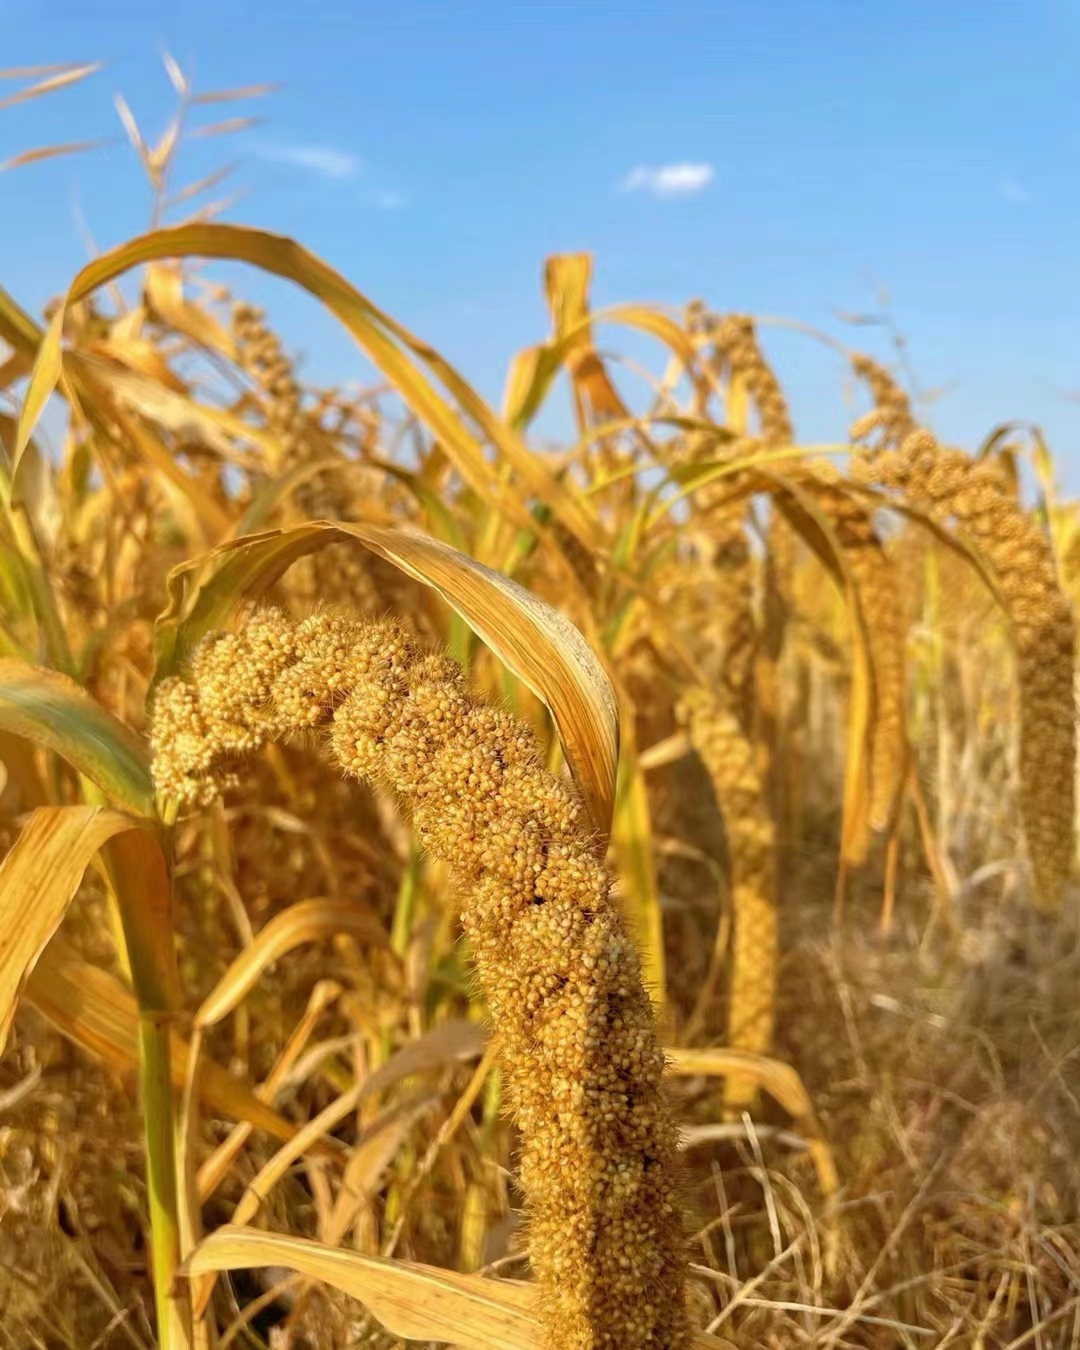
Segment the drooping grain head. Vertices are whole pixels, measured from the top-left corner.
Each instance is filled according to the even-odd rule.
[[[267,326],[264,313],[252,305],[242,302],[234,304],[232,312],[232,332],[239,366],[255,381],[264,394],[267,429],[280,445],[282,452],[280,461],[271,467],[279,470],[291,464],[299,456],[304,428],[300,388],[296,380],[291,363],[283,350],[279,339]]]
[[[886,831],[895,819],[907,770],[908,746],[906,723],[906,623],[898,569],[885,548],[868,508],[837,481],[828,481],[820,471],[804,485],[826,516],[843,553],[868,638],[868,656],[872,688],[872,718],[869,730],[869,788],[868,823],[873,830]]]
[[[717,677],[725,692],[725,698],[747,732],[753,729],[755,708],[754,678],[759,644],[758,624],[755,612],[755,575],[745,523],[746,503],[741,501],[733,505],[724,502],[725,483],[706,484],[694,495],[694,516],[699,535],[709,542],[702,553],[710,568],[703,584],[704,624],[694,623],[698,647],[708,650],[710,667],[717,652],[721,655]],[[722,455],[717,456],[714,446],[700,446],[690,437],[680,458],[687,465],[709,458],[733,459],[753,452],[757,444],[751,437],[741,437],[725,447]]]
[[[852,357],[851,364],[854,374],[866,383],[875,406],[852,424],[848,432],[852,440],[862,440],[878,432],[880,446],[897,445],[918,428],[907,394],[885,368],[868,356],[857,353]]]
[[[663,1059],[636,951],[626,932],[575,791],[544,769],[535,736],[523,723],[471,696],[455,663],[417,647],[398,623],[367,623],[320,613],[295,625],[271,611],[237,633],[209,638],[195,657],[190,678],[162,683],[154,712],[155,775],[161,790],[187,801],[204,802],[225,780],[236,754],[300,729],[321,729],[333,756],[347,772],[381,785],[407,802],[420,845],[451,865],[460,884],[462,920],[501,1047],[513,1113],[522,1137],[521,1176],[530,1211],[530,1254],[541,1285],[548,1344],[568,1350],[647,1346],[675,1350],[688,1344],[682,1224],[675,1182],[676,1133],[662,1094]]]
[[[757,410],[761,441],[768,446],[774,447],[791,444],[794,436],[788,405],[778,380],[764,356],[758,343],[753,319],[746,315],[732,314],[723,317],[711,332],[717,354],[730,371],[744,379]]]
[[[779,663],[785,640],[797,555],[796,538],[780,512],[773,508],[769,517],[760,640],[749,662],[743,659],[743,669],[749,664],[756,711],[754,720],[759,756],[775,796],[776,780],[775,761],[781,744]],[[713,331],[716,355],[732,377],[741,377],[757,411],[760,445],[766,449],[792,445],[795,437],[789,408],[778,380],[761,349],[752,317],[733,313],[720,319]]]
[[[680,700],[679,716],[689,732],[691,743],[709,772],[726,829],[730,867],[733,925],[729,981],[728,1046],[758,1054],[767,1054],[771,1046],[777,973],[777,885],[774,828],[757,768],[754,747],[738,723],[715,696],[695,690]],[[754,1100],[757,1085],[733,1077],[726,1085],[725,1100],[728,1110],[741,1111]]]
[[[997,471],[956,450],[941,448],[930,434],[921,430],[908,436],[897,450],[875,453],[855,467],[862,480],[893,492],[924,509],[938,521],[953,526],[983,560],[993,578],[1011,624],[1016,649],[1020,712],[1020,788],[1022,815],[1034,877],[1034,894],[1037,905],[1048,913],[1056,911],[1074,862],[1074,806],[1076,745],[1074,681],[1075,620],[1071,604],[1061,590],[1049,538],[1036,522],[1020,508]]]

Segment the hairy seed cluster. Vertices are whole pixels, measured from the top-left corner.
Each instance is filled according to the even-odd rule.
[[[907,768],[906,694],[906,626],[898,567],[886,552],[872,518],[864,505],[820,469],[805,486],[829,521],[843,553],[869,639],[868,652],[874,711],[869,728],[869,792],[868,823],[873,830],[884,831],[894,822]]]
[[[1022,817],[1034,875],[1035,903],[1048,913],[1057,910],[1074,858],[1074,779],[1076,748],[1076,709],[1074,693],[1075,621],[1072,606],[1060,587],[1050,540],[1032,518],[1018,506],[996,469],[974,462],[961,451],[941,448],[928,432],[918,431],[907,437],[897,450],[871,454],[854,467],[865,482],[900,494],[946,524],[952,524],[983,559],[996,584],[1011,623],[1017,654],[1020,701],[1020,785]]]
[[[717,675],[728,705],[733,708],[745,730],[750,731],[754,724],[756,698],[754,678],[758,644],[758,627],[754,609],[755,582],[750,547],[745,528],[746,503],[727,504],[723,500],[729,482],[704,485],[694,496],[696,521],[707,539],[701,555],[706,566],[697,596],[702,612],[694,618],[693,629],[711,653],[720,651],[720,665]],[[719,457],[712,443],[699,444],[690,436],[682,448],[679,458],[688,465],[710,458],[733,459],[753,452],[757,442],[751,438],[740,438],[725,446]]]
[[[795,535],[778,510],[771,511],[768,528],[762,628],[759,651],[752,667],[756,690],[759,751],[767,761],[777,754],[780,716],[779,667],[790,612],[797,552]],[[795,436],[789,409],[779,382],[761,350],[753,318],[735,313],[721,318],[712,333],[717,357],[730,374],[742,378],[757,411],[760,444],[766,449],[791,445]]]
[[[693,746],[709,773],[726,828],[732,885],[733,933],[729,987],[728,1044],[733,1048],[765,1055],[770,1048],[773,1029],[777,956],[777,915],[775,834],[755,761],[754,747],[736,720],[716,698],[703,691],[695,691],[680,700],[679,717],[686,726]],[[756,1084],[731,1078],[726,1085],[727,1107],[740,1111],[753,1100]]]
[[[722,317],[711,332],[717,356],[730,371],[743,379],[757,411],[760,438],[764,444],[775,447],[792,444],[794,436],[789,410],[779,382],[764,356],[758,343],[753,319],[746,315],[733,314]]]
[[[875,406],[851,425],[849,433],[852,440],[862,440],[877,432],[880,446],[898,445],[917,428],[908,396],[888,371],[870,357],[863,354],[855,354],[850,361],[854,374],[866,383]]]
[[[303,410],[301,389],[291,363],[275,333],[267,326],[263,310],[239,301],[232,309],[232,330],[240,366],[262,391],[266,427],[280,449],[279,459],[270,466],[276,472],[303,468],[329,452],[317,421]],[[404,614],[418,612],[408,582],[394,565],[345,541],[322,549],[302,563],[314,596],[329,603],[346,603],[353,609],[378,612],[390,607]],[[330,462],[298,478],[291,495],[305,520],[355,521],[355,502],[364,492],[357,479],[358,465],[342,457],[340,465]]]
[[[676,1137],[662,1094],[663,1057],[635,949],[625,930],[574,790],[544,769],[535,735],[520,721],[471,695],[455,662],[419,648],[401,625],[318,614],[294,624],[276,610],[257,614],[239,633],[214,635],[199,648],[188,676],[161,683],[153,714],[154,771],[159,790],[189,803],[205,802],[231,780],[237,755],[299,729],[320,729],[338,763],[349,773],[382,786],[407,802],[422,847],[452,865],[462,889],[461,918],[500,1041],[513,1113],[521,1134],[521,1178],[530,1208],[530,1254],[543,1291],[546,1334],[553,1350],[647,1347],[675,1350],[690,1343],[685,1307],[683,1234],[675,1181]]]
[[[267,428],[283,448],[283,468],[294,458],[303,434],[303,414],[301,408],[301,392],[290,361],[283,351],[279,339],[266,325],[264,312],[248,303],[239,302],[232,307],[232,333],[236,346],[238,363],[265,393],[266,401]]]

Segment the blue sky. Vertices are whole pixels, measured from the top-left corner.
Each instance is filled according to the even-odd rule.
[[[678,304],[700,295],[713,307],[793,317],[889,356],[884,333],[846,330],[831,312],[871,310],[883,284],[922,385],[951,387],[932,412],[938,433],[970,445],[1001,420],[1027,417],[1043,424],[1072,484],[1080,484],[1080,406],[1062,394],[1080,387],[1080,7],[1076,0],[951,0],[738,3],[604,2],[369,4],[361,0],[223,0],[149,5],[143,0],[0,0],[5,65],[102,58],[108,67],[81,86],[0,111],[0,160],[36,144],[120,133],[111,95],[120,90],[151,139],[164,127],[173,99],[158,56],[165,45],[202,89],[274,80],[285,86],[255,108],[267,122],[232,139],[190,141],[180,165],[191,180],[236,154],[245,195],[226,217],[293,234],[450,358],[491,398],[498,399],[509,354],[542,336],[547,324],[538,285],[546,253],[584,249],[595,254],[594,304],[637,298]],[[34,310],[86,259],[81,219],[101,248],[139,231],[147,222],[148,194],[129,149],[120,141],[94,155],[34,165],[0,176],[1,280]],[[847,421],[839,363],[807,340],[767,329],[763,335],[789,389],[802,439],[835,438]],[[249,284],[316,378],[339,379],[363,373],[353,351],[306,298],[252,278]],[[646,354],[608,330],[602,343]]]

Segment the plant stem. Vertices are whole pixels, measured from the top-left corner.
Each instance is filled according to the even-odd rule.
[[[134,993],[139,1009],[139,1082],[144,1118],[144,1135],[149,1201],[151,1259],[160,1350],[191,1350],[193,1330],[187,1290],[173,1290],[183,1254],[180,1218],[180,1177],[177,1154],[178,1102],[171,1071],[170,1032],[179,1002],[179,985],[171,915],[171,880],[164,850],[169,848],[168,833],[149,828],[117,836],[103,848],[103,856],[121,916]]]
[[[160,1350],[185,1350],[191,1343],[191,1328],[186,1301],[172,1291],[181,1257],[176,1156],[176,1102],[171,1076],[169,1030],[171,1015],[142,1012],[139,1025],[139,1079],[145,1122],[144,1129],[151,1232],[151,1260]]]

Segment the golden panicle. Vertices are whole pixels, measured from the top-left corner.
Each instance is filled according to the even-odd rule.
[[[768,528],[763,620],[760,649],[749,659],[756,692],[759,752],[765,770],[779,750],[779,663],[783,647],[797,557],[796,539],[778,510],[770,513]],[[717,356],[732,375],[742,379],[757,411],[760,444],[767,449],[792,445],[795,435],[787,402],[775,374],[761,351],[752,317],[733,313],[720,319],[712,331]]]
[[[693,746],[708,771],[726,828],[732,887],[733,933],[729,987],[728,1045],[758,1054],[768,1054],[772,1039],[777,965],[777,886],[774,830],[756,765],[754,745],[718,698],[695,690],[680,701],[679,716],[686,726]],[[741,1110],[753,1100],[757,1085],[732,1078],[727,1084],[726,1103],[730,1109]]]
[[[562,1350],[645,1347],[672,1350],[688,1345],[682,1223],[675,1182],[676,1136],[662,1093],[663,1058],[639,964],[574,789],[545,769],[537,741],[527,725],[471,695],[455,662],[418,647],[401,625],[317,614],[295,625],[271,610],[237,632],[209,637],[194,659],[189,677],[162,682],[152,716],[155,775],[160,791],[190,802],[204,802],[225,781],[237,753],[304,728],[321,729],[335,760],[349,773],[381,785],[408,804],[419,842],[434,856],[452,865],[462,891],[462,921],[499,1040],[514,1117],[521,1133],[521,1178],[530,1209],[530,1255],[542,1288],[547,1343]]]
[[[232,328],[239,364],[263,391],[266,426],[281,448],[280,460],[268,466],[275,473],[309,464],[318,457],[328,459],[337,449],[331,438],[322,436],[317,420],[306,415],[302,407],[301,390],[277,336],[268,328],[262,311],[241,301],[232,308]],[[389,608],[415,619],[418,632],[424,628],[423,618],[414,602],[415,590],[394,565],[346,542],[328,546],[302,562],[297,577],[307,576],[311,601],[348,604],[353,609],[382,612]],[[296,482],[291,494],[303,520],[355,520],[355,503],[362,490],[355,481],[358,465],[341,456],[339,465],[329,461]]]
[[[778,380],[765,358],[758,343],[753,318],[735,314],[722,317],[711,331],[717,354],[730,371],[743,379],[757,411],[760,439],[767,446],[775,447],[792,444],[794,436],[789,409]]]
[[[866,383],[874,402],[874,407],[851,425],[849,433],[852,440],[862,440],[877,432],[880,446],[897,445],[918,428],[913,416],[908,396],[888,371],[868,356],[858,353],[852,356],[851,364],[854,374]]]
[[[707,484],[694,495],[695,514],[707,542],[702,553],[708,576],[703,588],[704,628],[694,625],[704,636],[711,652],[721,652],[721,664],[717,676],[724,690],[726,700],[748,732],[753,726],[756,700],[754,681],[759,639],[754,607],[755,581],[751,552],[745,527],[746,505],[742,500],[733,506],[724,502],[726,484]],[[739,438],[726,446],[720,456],[712,445],[702,450],[690,437],[680,458],[691,464],[703,458],[735,458],[752,452],[756,443],[750,438]]]
[[[869,659],[873,701],[873,714],[869,731],[869,792],[868,825],[879,832],[888,829],[895,818],[907,769],[906,692],[906,620],[903,609],[901,581],[897,567],[885,550],[868,509],[838,483],[823,482],[817,478],[806,486],[828,518],[842,550],[869,637]]]
[[[263,391],[266,401],[265,407],[267,428],[280,444],[283,452],[281,464],[272,467],[285,468],[297,456],[303,433],[303,416],[301,408],[301,392],[288,357],[284,354],[279,339],[266,325],[264,312],[247,303],[237,302],[232,309],[232,333],[236,347],[238,363]]]
[[[875,453],[856,465],[856,472],[869,484],[897,493],[944,523],[951,523],[987,565],[1010,619],[1017,653],[1020,714],[1020,784],[1022,817],[1034,875],[1035,902],[1045,912],[1056,912],[1074,859],[1074,812],[1076,737],[1074,684],[1075,620],[1071,603],[1061,589],[1049,538],[1031,517],[1019,507],[995,468],[974,462],[961,451],[941,448],[927,431],[910,434],[897,450]]]

